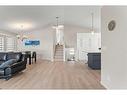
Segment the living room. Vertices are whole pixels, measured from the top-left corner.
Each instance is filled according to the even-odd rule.
[[[104,7],[96,6],[1,6],[0,9],[1,16],[0,17],[0,27],[1,31],[0,36],[0,51],[1,49],[0,58],[1,61],[0,70],[1,77],[0,82],[0,88],[3,89],[104,89],[126,89],[127,85],[126,82],[127,78],[126,73],[126,53],[125,53],[127,45],[124,43],[126,39],[126,21],[127,17],[126,13],[127,7],[125,6],[102,6]],[[62,35],[57,38],[56,34],[58,31],[62,31],[57,35]]]
[[[3,89],[104,89],[104,87],[100,84],[101,74],[100,54],[101,50],[101,44],[100,21],[100,8],[102,7],[96,6],[0,6],[1,19],[1,23],[4,23],[0,26],[1,30],[1,54],[0,52],[1,60],[1,69],[2,67],[1,74],[1,78],[0,82],[1,84],[0,88]],[[92,60],[90,56],[99,56],[95,65],[88,60]],[[36,74],[36,77],[34,77],[34,72],[37,72],[41,74]],[[17,63],[18,61],[21,65],[17,65],[11,63]],[[40,76],[40,80],[35,85],[35,83],[39,78]],[[12,68],[7,68],[8,65],[14,67]],[[76,69],[73,68],[77,67],[77,72],[73,73]],[[75,83],[81,79],[81,83]],[[31,77],[34,80],[28,81]],[[81,73],[79,77],[78,80],[78,73]],[[20,78],[21,84],[18,82]],[[50,68],[52,71],[48,72]],[[86,73],[87,77],[83,75]],[[40,67],[44,67],[45,69],[41,68]],[[7,86],[10,84],[12,86]],[[63,72],[59,71],[63,70]],[[52,76],[48,75],[52,74]],[[81,69],[84,68],[84,70]],[[45,70],[45,72],[42,71]],[[72,17],[73,14],[73,19]]]

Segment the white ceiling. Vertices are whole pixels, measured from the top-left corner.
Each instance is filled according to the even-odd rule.
[[[55,16],[61,17],[59,19],[59,23],[62,24],[70,25],[74,25],[86,28],[90,28],[91,26],[91,12],[94,12],[94,27],[98,30],[100,27],[100,8],[102,7],[92,6],[0,6],[0,30],[4,30],[12,32],[18,33],[19,30],[21,30],[21,25],[24,25],[24,27],[23,27],[25,31],[31,31],[45,27],[49,25],[54,25],[56,22]]]

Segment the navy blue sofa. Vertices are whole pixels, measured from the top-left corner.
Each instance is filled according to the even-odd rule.
[[[27,60],[25,55],[24,55],[20,52],[15,52],[17,53],[12,52],[8,53],[2,52],[0,52],[0,78],[3,78],[7,80],[11,78],[12,76],[13,75],[25,69],[26,69]]]

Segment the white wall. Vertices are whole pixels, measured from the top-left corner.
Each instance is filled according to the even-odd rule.
[[[77,46],[77,33],[87,33],[91,30],[90,29],[78,26],[69,25],[65,25],[64,30],[64,38],[66,46],[70,48],[76,48]]]
[[[102,62],[101,79],[101,83],[106,87],[109,89],[121,89],[126,88],[127,90],[127,7],[109,7],[107,6],[102,8],[102,15],[101,13],[102,23],[101,21],[102,25]],[[109,21],[114,20],[116,21],[116,27],[114,31],[113,32],[109,32],[107,26],[109,22]]]
[[[0,34],[2,35],[6,35],[15,37],[16,35],[16,33],[8,32],[10,31],[0,30]]]
[[[54,34],[52,33],[54,32],[52,28],[53,27],[46,27],[48,28],[41,29],[34,31],[24,33],[28,36],[29,39],[34,40],[40,40],[40,45],[38,46],[25,46],[22,41],[19,40],[18,43],[18,50],[20,50],[23,51],[21,50],[35,51],[37,52],[38,58],[50,60],[53,60],[53,48],[54,50],[53,45],[53,40],[54,42],[53,37]]]

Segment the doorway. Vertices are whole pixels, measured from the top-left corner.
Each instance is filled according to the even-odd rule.
[[[60,28],[56,29],[56,45],[63,45],[64,43],[64,38],[63,40],[64,36],[63,33],[63,29],[58,29]]]

